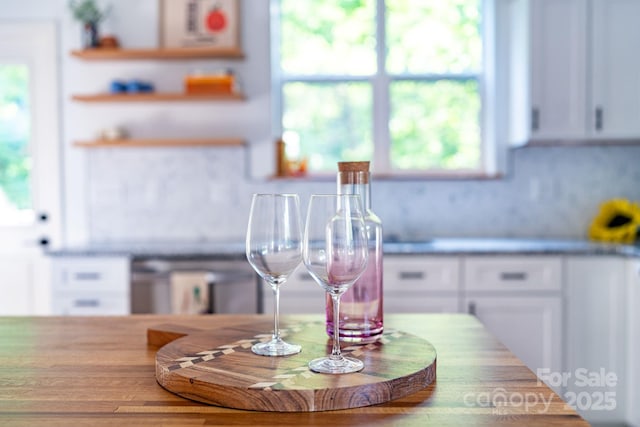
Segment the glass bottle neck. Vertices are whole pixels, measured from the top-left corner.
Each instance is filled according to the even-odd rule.
[[[337,189],[338,194],[356,194],[361,196],[364,209],[371,210],[371,191],[369,181],[369,172],[338,172]]]

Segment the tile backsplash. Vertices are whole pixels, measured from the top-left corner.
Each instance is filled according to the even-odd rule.
[[[395,181],[373,180],[372,185],[373,208],[383,221],[385,232],[401,239],[425,239],[437,237],[479,237],[584,238],[589,224],[602,201],[616,197],[640,201],[640,146],[560,146],[515,148],[510,154],[510,170],[505,178],[493,180],[423,180]],[[244,238],[251,194],[255,192],[294,192],[301,195],[303,216],[310,193],[335,191],[334,182],[265,181],[248,178],[246,147],[211,148],[189,147],[190,148],[116,149],[91,150],[88,154],[88,225],[90,242],[206,241],[237,240]]]

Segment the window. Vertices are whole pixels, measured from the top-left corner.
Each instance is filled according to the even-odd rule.
[[[289,156],[306,157],[310,173],[334,172],[336,161],[371,159],[375,172],[390,174],[485,172],[483,94],[483,61],[482,0],[272,0],[275,13],[272,31],[275,128],[283,134]]]
[[[28,69],[27,65],[7,64],[0,64],[0,225],[7,225],[21,224],[31,219],[31,158],[29,150],[30,130],[30,119]]]

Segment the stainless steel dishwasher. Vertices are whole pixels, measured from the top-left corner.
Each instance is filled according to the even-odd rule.
[[[194,300],[202,298],[197,313],[262,313],[262,284],[249,264],[244,260],[215,260],[204,257],[186,259],[166,257],[154,257],[152,258],[133,258],[131,268],[131,313],[136,314],[152,313],[163,314],[174,314],[193,313],[193,311],[184,311],[181,303],[176,304],[176,296],[182,296],[174,289],[178,286],[190,285],[189,279],[193,282]]]

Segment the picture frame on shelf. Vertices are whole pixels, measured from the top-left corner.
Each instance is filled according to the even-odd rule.
[[[240,0],[159,0],[159,29],[160,47],[165,48],[187,48],[191,47],[206,48],[215,48],[235,50],[240,49]]]

